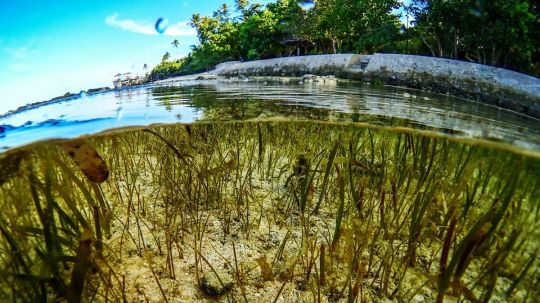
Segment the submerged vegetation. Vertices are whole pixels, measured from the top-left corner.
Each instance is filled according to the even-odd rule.
[[[191,53],[185,58],[171,62],[163,61],[152,70],[149,76],[152,80],[207,70],[221,62],[237,60],[241,61],[310,54],[390,52],[433,56],[463,60],[507,68],[538,76],[540,75],[540,35],[538,30],[540,21],[540,9],[534,0],[415,0],[409,1],[387,0],[274,0],[264,5],[243,0],[236,0],[234,11],[224,3],[210,16],[192,15],[191,24],[197,31],[199,44],[192,47]]]
[[[367,302],[387,299],[408,302],[413,299],[431,302],[456,301],[487,302],[493,299],[532,302],[539,300],[540,160],[536,157],[409,132],[327,123],[261,121],[178,125],[120,132],[65,142],[47,142],[0,155],[2,173],[0,183],[0,301],[43,302],[64,297],[73,302],[86,301],[142,302],[203,301],[220,294],[223,301],[260,302]]]

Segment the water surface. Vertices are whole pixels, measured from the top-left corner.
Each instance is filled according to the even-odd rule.
[[[221,121],[263,119],[279,117],[291,120],[310,119],[329,121],[360,122],[386,126],[402,126],[435,131],[457,137],[487,139],[505,143],[529,150],[538,150],[540,146],[540,120],[477,102],[443,95],[394,87],[345,82],[333,83],[302,83],[296,79],[291,79],[288,83],[266,80],[240,81],[181,81],[143,86],[84,96],[77,99],[54,103],[0,118],[0,124],[3,130],[0,134],[0,148],[4,150],[37,141],[55,138],[71,138],[119,127],[144,126],[159,123],[188,123],[204,120],[217,120]]]

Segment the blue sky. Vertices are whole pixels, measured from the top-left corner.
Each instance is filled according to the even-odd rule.
[[[0,114],[25,104],[45,100],[68,92],[77,92],[90,88],[110,85],[114,75],[119,72],[145,73],[142,69],[144,63],[151,67],[158,63],[165,52],[169,51],[175,59],[189,53],[190,46],[197,43],[196,32],[186,24],[193,13],[198,12],[204,15],[210,15],[221,3],[228,2],[231,6],[233,1],[213,0],[208,1],[178,0],[144,1],[110,0],[78,1],[68,0],[0,0]],[[161,36],[153,30],[154,23],[161,16],[169,21],[168,29]],[[175,38],[181,42],[177,50],[170,45]]]

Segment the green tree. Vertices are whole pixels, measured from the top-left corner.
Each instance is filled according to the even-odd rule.
[[[165,62],[169,60],[170,58],[170,54],[171,53],[167,52],[163,55],[162,60],[162,62]]]
[[[164,65],[160,70],[160,77],[164,72],[187,73],[203,71],[225,61],[236,60],[269,58],[292,54],[296,50],[311,54],[352,52],[359,53],[388,52],[403,52],[453,58],[506,67],[540,75],[540,24],[537,0],[413,0],[404,8],[414,21],[405,33],[400,33],[401,23],[394,11],[400,4],[401,0],[317,0],[314,9],[303,11],[296,0],[276,0],[263,5],[245,0],[234,0],[236,13],[232,15],[228,4],[223,4],[210,16],[193,15],[190,24],[196,29],[199,43],[192,47],[191,53],[173,68]],[[171,57],[167,53],[162,62],[168,61]],[[171,44],[177,48],[178,39]]]
[[[317,1],[314,9],[306,12],[301,10],[295,0],[278,0],[275,4],[268,4],[268,9],[273,11],[280,21],[281,30],[289,36],[311,42],[316,45],[315,53],[365,52],[370,48],[379,50],[390,44],[399,28],[398,17],[390,12],[400,4],[395,0],[323,0]],[[371,41],[377,41],[376,46],[370,45],[365,41],[359,44],[359,40],[366,35],[376,35]],[[385,41],[380,41],[387,37],[383,33],[393,32]]]
[[[263,6],[259,3],[250,3],[249,0],[235,0],[235,5],[236,9],[240,14],[240,20],[244,20],[261,11]]]
[[[279,21],[274,13],[268,10],[264,10],[252,14],[245,19],[240,26],[240,47],[244,56],[251,60],[270,57],[274,57],[281,54],[281,50],[282,48],[280,43],[284,36],[278,28]]]
[[[218,10],[213,13],[213,17],[202,17],[198,14],[193,14],[190,24],[196,29],[200,44],[192,47],[193,59],[201,65],[209,67],[223,61],[234,60],[238,59],[240,54],[239,49],[239,34],[238,23],[233,21],[230,17],[228,6],[224,3]]]
[[[153,68],[150,72],[146,77],[147,79],[152,80],[157,80],[181,75],[187,73],[186,68],[186,64],[189,59],[187,57],[179,60],[169,61],[163,61]]]
[[[539,32],[540,25],[538,3],[528,0],[414,0],[409,9],[415,17],[415,32],[421,39],[424,47],[431,55],[460,59],[532,72],[539,62],[540,45]],[[422,49],[417,51],[423,53]]]
[[[318,15],[314,22],[316,23],[315,30],[322,45],[331,43],[331,48],[327,46],[325,48],[330,49],[334,52],[368,52],[372,48],[379,50],[393,40],[393,35],[385,36],[380,33],[386,33],[397,32],[399,28],[399,22],[397,16],[391,13],[394,8],[398,7],[399,3],[395,0],[324,0],[317,4],[315,10]],[[363,43],[357,43],[363,38],[370,35],[375,37],[371,41],[377,40],[377,47]],[[386,37],[385,41],[380,40]]]

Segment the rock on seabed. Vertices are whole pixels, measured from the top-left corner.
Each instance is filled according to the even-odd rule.
[[[223,294],[232,288],[234,282],[231,276],[227,273],[219,270],[213,271],[212,270],[204,273],[201,282],[201,288],[203,292],[212,297],[219,296]]]

